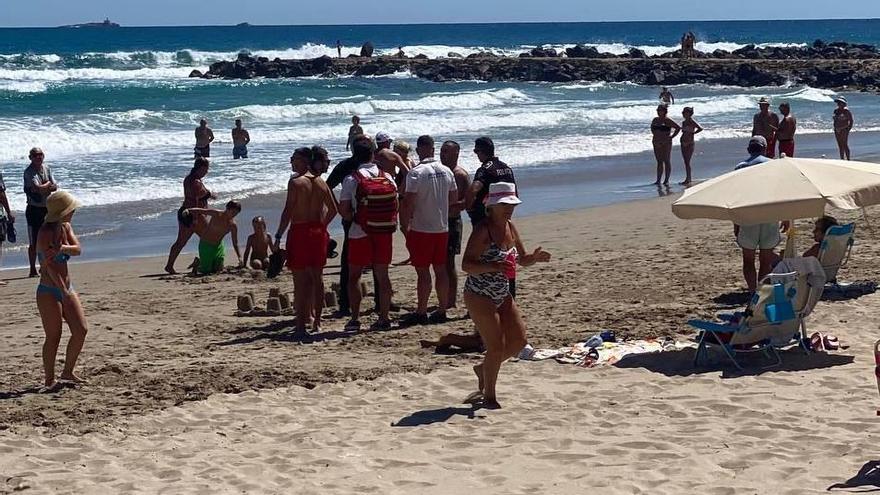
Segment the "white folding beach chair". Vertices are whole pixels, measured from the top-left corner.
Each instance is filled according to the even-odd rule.
[[[699,343],[694,360],[695,365],[709,364],[709,347],[720,347],[738,369],[744,369],[736,358],[737,354],[762,352],[769,358],[775,358],[775,366],[782,363],[777,349],[798,345],[808,352],[807,341],[806,318],[812,311],[821,296],[825,278],[821,266],[814,257],[786,259],[776,266],[777,273],[771,273],[765,277],[745,311],[731,315],[718,315],[725,323],[692,320],[687,323],[700,330]]]
[[[825,237],[820,245],[819,260],[825,272],[827,283],[837,284],[837,275],[839,270],[849,259],[854,242],[855,224],[851,223],[852,224],[833,226],[826,231]]]

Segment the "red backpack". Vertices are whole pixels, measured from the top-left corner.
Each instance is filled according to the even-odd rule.
[[[372,176],[366,177],[358,171],[353,174],[357,182],[355,222],[368,234],[390,234],[395,232],[397,228],[398,208],[398,193],[394,181],[381,171],[377,177]]]

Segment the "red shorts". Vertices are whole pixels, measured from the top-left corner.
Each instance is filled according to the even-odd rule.
[[[321,268],[326,265],[327,251],[329,240],[329,235],[324,224],[320,222],[291,224],[286,243],[287,261],[288,268],[292,270],[299,270],[307,268]]]
[[[406,246],[409,252],[411,264],[415,267],[426,267],[432,265],[445,265],[447,262],[448,244],[449,232],[433,233],[427,233],[410,230],[407,234],[406,239]]]
[[[775,154],[776,142],[775,138],[773,139],[767,139],[767,147],[765,151],[765,156],[769,158],[775,158]]]
[[[349,239],[348,262],[350,266],[390,265],[392,258],[392,234],[369,234],[363,238]]]
[[[795,143],[793,139],[788,141],[778,141],[779,145],[780,156],[783,152],[787,157],[794,157],[795,147]]]

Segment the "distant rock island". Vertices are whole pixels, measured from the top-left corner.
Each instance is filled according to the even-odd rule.
[[[235,28],[236,27],[251,27],[251,24],[247,22],[241,22],[243,23],[236,24]]]
[[[108,17],[102,22],[96,22],[58,26],[61,28],[117,28],[121,26],[117,23],[111,22]]]

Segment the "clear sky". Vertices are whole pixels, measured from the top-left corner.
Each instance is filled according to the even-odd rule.
[[[682,2],[670,2],[659,0],[552,0],[543,2],[532,0],[208,0],[3,0],[0,26],[52,26],[101,20],[105,17],[124,25],[220,25],[247,22],[254,24],[389,24],[467,22],[510,22],[641,20],[675,20],[823,18],[880,18],[880,0],[852,0],[832,2],[825,0],[686,0]]]

